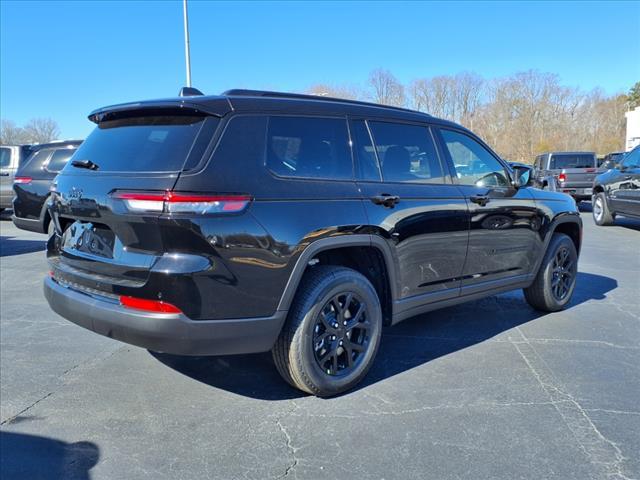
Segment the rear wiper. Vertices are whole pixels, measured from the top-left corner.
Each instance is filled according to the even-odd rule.
[[[74,160],[73,159],[72,164],[74,167],[90,169],[91,170],[96,170],[100,167],[95,163],[90,160],[86,159],[84,160]]]

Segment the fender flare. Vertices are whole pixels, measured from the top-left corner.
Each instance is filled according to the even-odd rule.
[[[535,267],[532,271],[533,275],[532,281],[538,273],[544,257],[546,253],[554,233],[559,225],[567,223],[572,223],[577,225],[580,231],[580,244],[577,250],[578,256],[580,252],[582,244],[582,234],[583,226],[581,218],[578,213],[565,214],[561,214],[553,219],[548,228],[548,229],[541,253],[537,259]]]
[[[383,238],[377,235],[369,234],[354,234],[334,237],[329,237],[317,240],[308,245],[303,251],[297,260],[295,265],[290,275],[277,307],[277,311],[288,311],[293,300],[301,280],[310,260],[320,252],[337,248],[363,246],[364,247],[372,247],[378,249],[382,255],[386,267],[392,300],[395,300],[397,288],[396,279],[396,267],[391,248]]]

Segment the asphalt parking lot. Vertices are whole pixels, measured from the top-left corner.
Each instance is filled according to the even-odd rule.
[[[617,227],[596,227],[589,212],[584,212],[584,246],[580,261],[579,283],[569,310],[542,316],[527,305],[518,291],[417,317],[385,331],[377,362],[363,384],[355,391],[329,400],[306,396],[286,386],[275,371],[269,354],[211,358],[190,358],[156,354],[95,335],[62,319],[48,309],[40,284],[47,270],[43,249],[45,236],[17,230],[4,214],[0,223],[1,280],[0,369],[1,382],[0,475],[3,479],[77,479],[315,478],[628,479],[640,476],[640,223],[620,218]]]

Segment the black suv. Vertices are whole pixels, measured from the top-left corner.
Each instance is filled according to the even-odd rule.
[[[592,212],[595,223],[601,226],[612,225],[617,214],[634,218],[640,218],[640,145],[625,154],[616,166],[595,178],[593,186]]]
[[[40,233],[53,233],[53,227],[46,205],[51,193],[50,189],[52,181],[58,173],[65,165],[81,143],[81,141],[69,140],[71,141],[59,141],[46,144],[34,145],[30,147],[32,152],[25,162],[20,165],[13,181],[13,188],[14,192],[12,221],[19,228]]]
[[[191,355],[214,355],[270,351],[283,378],[298,389],[320,396],[334,395],[356,385],[366,374],[376,355],[383,326],[435,309],[523,287],[529,304],[543,311],[559,311],[570,301],[575,285],[582,224],[574,201],[569,196],[528,187],[529,169],[511,168],[474,134],[456,124],[414,111],[352,101],[260,91],[230,90],[219,96],[195,96],[106,107],[89,114],[97,126],[58,176],[51,208],[56,230],[48,243],[50,274],[43,285],[51,308],[71,321],[103,335],[155,351]]]

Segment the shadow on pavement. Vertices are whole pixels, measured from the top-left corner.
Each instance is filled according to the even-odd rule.
[[[91,478],[90,471],[97,463],[100,456],[99,449],[94,443],[84,442],[68,443],[50,438],[19,433],[0,431],[0,478],[4,479],[83,480]]]
[[[629,217],[626,217],[618,215],[615,219],[614,226],[619,226],[627,228],[636,231],[640,231],[640,220]],[[579,205],[579,211],[591,213],[592,211],[592,203],[581,202]],[[608,228],[606,227],[598,227],[601,228]]]
[[[24,240],[9,236],[0,236],[0,257],[18,255],[40,251],[44,251],[46,247],[46,241],[34,240]]]
[[[357,389],[376,383],[440,357],[451,354],[491,338],[501,333],[546,315],[529,307],[520,292],[511,292],[418,316],[383,330],[381,345],[374,364],[367,376]],[[301,397],[305,395],[285,383],[276,371],[270,353],[217,357],[189,357],[149,352],[160,362],[182,374],[209,385],[244,396],[267,400],[281,400]],[[580,272],[578,276],[578,284],[569,308],[590,300],[603,300],[607,293],[617,288],[617,280],[608,277]]]

